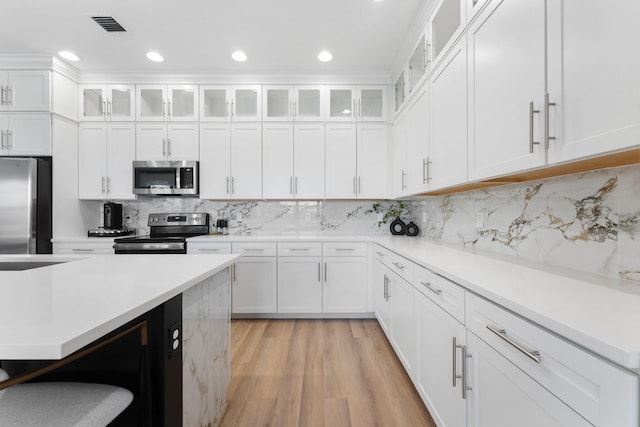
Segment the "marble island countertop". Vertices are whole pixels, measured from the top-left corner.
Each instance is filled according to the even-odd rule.
[[[88,257],[65,255],[0,255],[0,359],[61,359],[166,301],[230,265],[239,255],[109,255]],[[21,271],[3,271],[18,263],[46,263],[60,262],[52,265]]]

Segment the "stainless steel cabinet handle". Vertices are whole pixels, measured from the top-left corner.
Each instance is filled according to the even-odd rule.
[[[167,114],[167,109],[166,100],[163,100],[163,108],[162,106],[163,112],[163,119],[166,118]]]
[[[327,281],[327,264],[325,261],[324,266],[324,280],[326,284]]]
[[[420,285],[421,284],[434,293],[438,295],[439,295],[443,292],[441,291],[443,290],[434,288],[432,284],[428,282],[420,281]]]
[[[392,264],[399,269],[403,270],[406,267],[404,266],[403,265],[396,262],[393,262]]]
[[[387,283],[386,282],[387,286],[386,300],[388,301],[390,298],[389,285],[391,283],[391,279],[387,276],[386,275]]]
[[[244,251],[247,252],[263,252],[266,250],[263,248],[245,248]]]
[[[361,100],[359,99],[357,103],[358,107],[358,117],[362,117]]]
[[[94,249],[84,249],[76,248],[72,248],[72,252],[94,252]]]
[[[406,173],[404,170],[402,170],[401,175],[401,190],[404,190],[406,187],[405,183]]]
[[[0,149],[5,149],[5,141],[4,143],[5,137],[5,131],[0,131]]]
[[[456,388],[456,382],[459,377],[457,374],[457,365],[456,361],[457,349],[458,348],[460,347],[457,345],[456,337],[453,337],[452,342],[452,386]]]
[[[102,102],[103,111],[102,112],[103,116],[107,116],[107,104],[106,100]]]
[[[540,113],[540,110],[535,110],[534,107],[534,103],[532,100],[529,104],[529,120],[530,124],[529,135],[529,152],[533,154],[534,145],[536,145],[540,144],[539,141],[534,141],[534,114],[539,113]]]
[[[226,99],[225,114],[225,120],[229,119],[230,118],[229,107],[229,101],[230,100]]]
[[[294,179],[294,194],[297,194],[298,192],[298,179],[297,175]]]
[[[199,247],[198,252],[203,252],[207,253],[207,252],[211,253],[212,252],[216,253],[220,251],[222,249],[216,248],[200,248]]]
[[[290,194],[294,195],[293,194],[293,178],[294,177],[290,176]]]
[[[7,99],[6,101],[7,105],[13,105],[14,103],[14,98],[13,87],[8,85],[7,85],[6,89],[7,95]]]
[[[105,178],[103,175],[101,178],[101,193],[104,194],[105,192]]]
[[[354,175],[353,180],[353,193],[354,195],[358,194],[356,192],[356,178]]]
[[[111,193],[111,178],[109,177],[107,177],[107,192],[108,194]]]
[[[166,140],[164,137],[162,140],[162,144],[163,156],[166,156]]]
[[[549,102],[549,93],[545,93],[545,98],[545,149],[548,149],[550,140],[555,140],[556,138],[557,137],[550,136],[549,133],[550,132],[549,127],[549,111],[551,106],[556,106],[556,103],[553,103]]]
[[[387,276],[385,274],[384,277],[384,298],[386,302],[388,299],[389,294],[388,293],[388,284],[389,280]]]
[[[226,178],[226,194],[229,194],[230,189],[229,186],[229,180],[230,180],[228,176]]]
[[[356,117],[356,102],[355,97],[352,101],[352,104],[351,117]]]
[[[335,251],[354,251],[357,249],[353,248],[334,248]]]
[[[9,149],[14,148],[13,133],[14,132],[9,130],[6,132],[7,136],[7,148]]]
[[[171,106],[171,100],[168,100],[167,103],[167,115],[169,119],[172,115]]]
[[[112,115],[112,101],[107,101],[107,114],[110,118]]]
[[[297,117],[298,115],[298,100],[296,99],[294,99],[293,110],[294,117]]]
[[[530,359],[539,364],[541,359],[539,352],[534,350],[528,350],[508,337],[506,330],[497,328],[490,325],[486,325],[486,328],[503,340],[515,348],[526,356]]]
[[[384,253],[377,251],[376,250],[376,254],[381,257],[384,257]]]
[[[467,392],[473,389],[467,385],[467,379],[466,359],[472,357],[467,354],[466,345],[458,345],[456,337],[453,337],[452,342],[453,342],[452,349],[452,383],[453,387],[456,387],[457,378],[461,380],[462,389],[461,391],[462,399],[466,399],[467,395]],[[456,353],[458,348],[461,349],[462,360],[462,364],[461,375],[458,375],[457,372]]]
[[[361,186],[361,176],[359,176],[358,179],[358,194],[361,194],[362,193]]]
[[[431,180],[430,175],[430,166],[429,166],[432,162],[430,161],[428,157],[424,159],[423,160],[423,184],[427,183]]]
[[[322,263],[318,262],[318,281],[320,284],[321,280],[321,264]]]
[[[235,192],[235,179],[232,175],[231,180],[231,194],[234,194]]]
[[[0,87],[0,105],[5,105],[5,90],[6,90],[4,85],[3,85],[1,86]]]
[[[170,157],[171,155],[171,141],[168,137],[167,139],[167,156]]]
[[[289,250],[295,252],[299,252],[310,251],[310,248],[289,248]]]
[[[231,112],[231,117],[232,119],[235,115],[234,105],[234,101],[232,98],[231,103],[231,107],[230,114]]]
[[[236,281],[236,263],[232,264],[231,273],[231,279],[232,283],[235,283]]]
[[[431,61],[429,58],[428,54],[428,50],[431,45],[430,44],[427,39],[425,42],[424,55],[424,57],[425,61],[423,65],[424,65],[424,69],[425,71],[428,66],[428,65]]]

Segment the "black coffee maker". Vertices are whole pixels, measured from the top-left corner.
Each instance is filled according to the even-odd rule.
[[[123,205],[118,203],[113,203],[109,202],[104,204],[103,211],[104,219],[103,223],[105,229],[115,229],[119,230],[123,228]]]

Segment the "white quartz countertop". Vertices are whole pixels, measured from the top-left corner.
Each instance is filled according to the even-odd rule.
[[[238,255],[154,255],[61,256],[55,255],[0,255],[0,263],[48,261],[61,261],[65,263],[22,271],[0,271],[0,359],[61,359],[177,295],[208,277],[232,264]]]
[[[275,242],[280,241],[316,241],[320,242],[325,241],[334,242],[338,241],[355,242],[367,242],[371,241],[375,242],[381,236],[371,235],[349,235],[305,234],[293,234],[289,235],[285,234],[283,235],[206,235],[188,238],[188,242],[232,242],[271,241]]]
[[[636,370],[640,368],[640,284],[562,269],[502,259],[447,246],[429,243],[422,239],[410,239],[403,237],[382,237],[375,239],[377,243],[439,274],[492,301],[621,366]]]

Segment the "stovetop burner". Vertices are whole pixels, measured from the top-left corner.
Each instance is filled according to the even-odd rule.
[[[120,229],[114,229],[98,228],[96,229],[92,229],[88,230],[87,237],[110,237],[129,236],[134,234],[135,232],[134,230]]]

